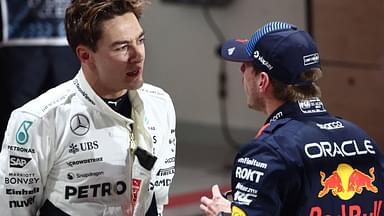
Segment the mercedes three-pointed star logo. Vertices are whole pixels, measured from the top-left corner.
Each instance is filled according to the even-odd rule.
[[[71,118],[70,125],[71,131],[75,134],[79,136],[83,136],[84,135],[88,132],[90,127],[90,123],[88,117],[82,114],[76,114]]]

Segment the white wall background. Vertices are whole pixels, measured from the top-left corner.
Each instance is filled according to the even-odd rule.
[[[145,76],[146,82],[152,83],[165,89],[173,98],[176,110],[178,122],[186,122],[212,126],[216,126],[220,124],[218,89],[219,60],[216,55],[215,47],[219,44],[215,36],[204,19],[202,8],[198,6],[193,7],[182,4],[173,4],[165,3],[159,0],[152,0],[152,4],[148,6],[142,18],[142,24],[146,34],[146,55]],[[227,7],[222,8],[218,7],[211,9],[211,14],[226,38],[239,38],[244,39],[250,37],[257,28],[270,21],[280,20],[292,23],[304,29],[306,20],[305,13],[305,0],[235,0]],[[238,63],[228,63],[228,114],[231,128],[248,129],[254,130],[264,122],[266,116],[248,109],[246,105]]]

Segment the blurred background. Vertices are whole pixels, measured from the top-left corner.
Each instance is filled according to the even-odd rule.
[[[270,21],[283,21],[291,23],[309,32],[318,44],[324,76],[319,82],[327,110],[335,115],[351,120],[367,131],[384,149],[384,129],[381,124],[384,120],[384,109],[380,106],[384,105],[384,30],[382,22],[384,18],[384,0],[363,1],[359,0],[180,0],[152,0],[141,20],[146,36],[146,47],[145,80],[166,90],[173,97],[177,118],[177,141],[176,174],[170,193],[170,203],[164,215],[184,216],[201,215],[199,208],[199,200],[202,195],[209,195],[211,184],[219,184],[224,191],[230,186],[230,170],[233,158],[240,145],[253,137],[266,118],[263,114],[247,109],[238,63],[225,63],[218,58],[217,49],[223,40],[231,38],[245,39],[250,37],[257,28]],[[7,83],[8,79],[4,74],[9,73],[2,70],[0,76],[2,83]],[[9,97],[8,92],[2,90],[0,97],[5,98]],[[45,84],[40,92],[54,84]],[[0,56],[0,63],[4,64],[5,56]],[[2,116],[1,122],[7,121],[8,116]],[[27,0],[36,4],[43,0]],[[64,2],[64,0],[51,0],[48,2]]]
[[[218,57],[216,50],[222,40],[232,38],[246,39],[250,37],[257,28],[270,21],[279,20],[291,23],[310,32],[318,44],[324,76],[319,82],[327,109],[335,115],[351,120],[363,128],[384,148],[384,128],[381,124],[384,120],[384,75],[384,29],[381,22],[384,17],[384,0],[363,1],[355,0],[226,0],[155,0],[147,9],[142,21],[146,34],[146,55],[145,78],[147,82],[154,83],[167,90],[173,98],[176,107],[178,149],[176,158],[177,168],[174,184],[171,190],[170,206],[167,210],[168,215],[199,215],[199,199],[202,194],[210,194],[210,185],[217,183],[226,189],[230,184],[230,169],[233,157],[239,145],[252,137],[265,120],[266,115],[247,109],[238,63],[223,63]]]

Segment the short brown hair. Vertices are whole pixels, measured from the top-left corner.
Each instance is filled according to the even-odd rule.
[[[138,19],[141,17],[144,5],[148,0],[72,0],[65,12],[65,28],[68,42],[72,49],[75,51],[78,45],[81,44],[86,46],[95,52],[97,49],[97,41],[101,38],[102,34],[101,26],[102,22],[124,14],[128,12],[133,12]]]
[[[273,78],[274,77],[269,76],[273,87],[273,93],[276,99],[284,101],[295,102],[299,100],[303,100],[308,99],[315,97],[321,97],[321,90],[319,86],[314,82],[322,77],[322,71],[317,68],[306,71],[302,73],[300,79],[303,81],[310,81],[310,83],[306,85],[287,84],[283,82]],[[254,67],[257,75],[263,71]]]
[[[319,69],[314,69],[303,72],[301,76],[301,80],[306,81],[313,81],[307,85],[303,85],[287,84],[281,82],[275,79],[272,79],[272,84],[274,88],[274,94],[276,98],[285,101],[295,102],[299,100],[303,100],[308,99],[315,97],[321,97],[321,91],[319,86],[314,82],[322,76],[322,71]]]

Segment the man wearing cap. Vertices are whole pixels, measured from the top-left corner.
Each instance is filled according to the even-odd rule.
[[[232,201],[223,196],[217,184],[212,187],[212,198],[202,197],[200,208],[207,215],[234,215],[238,216],[253,215],[308,215],[312,216],[329,215],[384,215],[384,161],[383,156],[374,140],[353,123],[329,114],[320,99],[320,89],[314,82],[321,77],[320,60],[316,45],[308,33],[290,24],[281,22],[271,22],[258,29],[249,40],[229,40],[224,43],[221,50],[222,58],[229,61],[240,62],[244,88],[247,98],[247,103],[250,108],[266,113],[269,117],[256,136],[241,148],[235,158],[232,174]]]

